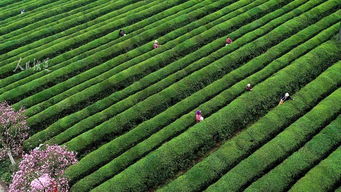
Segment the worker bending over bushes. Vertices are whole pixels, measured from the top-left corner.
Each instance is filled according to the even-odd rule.
[[[226,42],[225,46],[227,46],[231,44],[232,43],[232,39],[229,37],[227,37],[226,41],[224,42]]]
[[[249,85],[248,83],[245,89],[247,91],[252,91],[252,86],[249,82]]]
[[[285,93],[285,94],[280,100],[279,105],[283,104],[285,101],[289,100],[293,100],[292,96],[291,98],[289,94],[290,93]]]
[[[198,123],[204,120],[204,119],[200,110],[197,110],[196,113],[195,118],[197,123]]]
[[[153,48],[155,49],[160,47],[159,43],[156,39],[153,44]]]
[[[119,34],[121,37],[126,36],[126,32],[125,31],[121,29],[119,32]]]

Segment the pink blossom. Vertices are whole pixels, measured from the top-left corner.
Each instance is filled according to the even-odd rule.
[[[56,145],[50,146],[40,146],[39,148],[33,149],[30,153],[23,156],[23,160],[19,164],[19,170],[14,174],[12,182],[9,188],[9,192],[31,191],[33,192],[54,191],[56,187],[60,192],[67,192],[69,188],[67,178],[63,177],[64,170],[71,165],[77,163],[76,154],[73,152],[68,151],[65,147]]]
[[[31,185],[32,191],[42,190],[46,189],[52,185],[53,185],[54,181],[46,172],[45,174],[44,174],[38,178],[34,179],[31,183]]]
[[[22,153],[22,146],[24,141],[28,136],[28,132],[29,128],[26,122],[26,118],[24,114],[24,110],[22,107],[20,110],[16,111],[8,104],[5,102],[0,103],[0,144],[1,142],[0,149],[0,160],[3,160],[9,154],[15,156],[20,156]]]

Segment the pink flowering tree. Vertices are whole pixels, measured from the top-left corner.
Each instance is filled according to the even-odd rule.
[[[22,154],[22,148],[24,140],[28,137],[28,132],[29,128],[26,122],[26,118],[24,114],[24,109],[20,109],[19,111],[15,111],[10,105],[5,102],[0,103],[0,160],[6,159],[7,155],[13,165],[15,164],[13,156],[18,156]]]
[[[9,188],[9,192],[20,192],[24,191],[39,192],[66,192],[69,190],[68,179],[63,176],[65,169],[71,165],[75,164],[77,161],[75,153],[69,151],[63,146],[54,145],[48,146],[44,146],[40,145],[40,146],[32,150],[30,153],[23,156],[23,160],[19,164],[19,170],[14,174],[12,182]]]

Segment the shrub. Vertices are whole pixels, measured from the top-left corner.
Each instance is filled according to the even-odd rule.
[[[12,164],[16,164],[15,163],[13,156],[17,156],[21,155],[23,148],[23,144],[24,140],[28,137],[28,133],[29,127],[27,126],[26,117],[24,114],[24,109],[22,108],[17,112],[9,105],[5,102],[2,103],[0,103],[0,160],[3,160],[7,154],[10,159]]]
[[[129,132],[113,140],[87,155],[77,165],[72,167],[72,178],[87,174],[96,167],[110,161],[110,162],[80,181],[72,187],[80,191],[87,190],[87,187],[93,185],[102,181],[99,176],[104,179],[114,175],[118,172],[134,162],[142,156],[159,146],[164,142],[179,134],[194,124],[192,109],[201,108],[205,113],[206,117],[217,111],[244,92],[244,89],[247,82],[258,83],[270,76],[278,70],[289,64],[298,57],[314,47],[329,39],[335,32],[335,25],[329,29],[315,36],[312,39],[296,48],[287,54],[274,61],[266,66],[267,62],[270,62],[276,55],[272,53],[279,49],[278,54],[282,54],[291,48],[292,43],[297,43],[300,41],[290,41],[306,31],[304,30],[272,48],[262,55],[252,60],[243,66],[224,76],[224,77],[190,96],[149,120],[142,123]],[[68,130],[56,137],[60,140],[68,137],[68,134],[73,133],[73,130]],[[258,70],[266,65],[264,69],[233,85],[237,81]],[[328,82],[331,86],[325,86],[326,90],[335,84]],[[212,97],[210,94],[216,95],[211,100],[206,99]],[[128,149],[125,153],[118,157],[116,156]],[[51,143],[58,141],[52,138]],[[130,148],[133,144],[138,146]],[[97,158],[100,154],[102,158]],[[111,170],[109,173],[105,170]],[[142,141],[145,137],[146,140]]]
[[[19,165],[19,170],[14,174],[12,183],[9,188],[9,192],[15,192],[30,191],[34,192],[39,191],[52,191],[56,188],[60,191],[68,191],[68,179],[63,176],[65,169],[71,165],[77,163],[76,155],[74,152],[70,152],[64,147],[56,145],[50,146],[42,146],[33,150],[28,154],[24,155],[22,160]],[[46,184],[43,182],[47,182]]]

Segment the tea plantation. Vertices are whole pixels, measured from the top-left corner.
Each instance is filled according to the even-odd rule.
[[[25,151],[29,151],[43,143],[65,145],[70,150],[77,151],[79,162],[66,170],[64,175],[70,178],[71,192],[142,191],[178,192],[193,191],[221,192],[232,191],[298,191],[317,192],[341,190],[341,0],[71,0],[0,0],[0,102],[6,101],[16,109],[24,106],[31,135],[24,143]],[[292,99],[278,105],[285,93],[289,93]],[[196,123],[196,110],[200,111],[205,120]],[[248,83],[252,85],[252,91],[244,89]],[[233,43],[225,44],[227,36]]]

